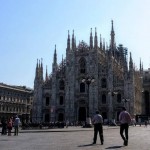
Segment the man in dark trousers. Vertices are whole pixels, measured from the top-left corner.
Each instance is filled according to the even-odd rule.
[[[101,144],[102,146],[104,142],[103,133],[103,126],[102,128],[103,119],[98,110],[97,110],[95,115],[94,116],[92,121],[94,125],[94,133],[93,144],[96,144],[97,139],[97,135],[99,131],[99,133]]]
[[[129,113],[127,112],[125,107],[122,107],[122,111],[119,115],[119,120],[121,124],[120,125],[120,134],[121,136],[124,141],[124,145],[127,146],[128,144],[128,131],[129,125],[131,122],[131,117]],[[125,137],[123,134],[125,130]]]

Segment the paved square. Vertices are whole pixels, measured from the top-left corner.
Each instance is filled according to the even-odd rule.
[[[104,130],[104,145],[100,145],[99,135],[98,137],[96,145],[91,145],[93,137],[93,128],[86,129],[79,127],[72,127],[61,129],[38,130],[28,131],[22,131],[21,129],[21,133],[17,136],[0,136],[0,150],[108,150],[106,149],[115,150],[150,150],[150,127],[145,128],[144,126],[140,127],[138,126],[129,128],[129,145],[125,147],[121,138],[119,132],[119,127],[106,127],[105,125]]]

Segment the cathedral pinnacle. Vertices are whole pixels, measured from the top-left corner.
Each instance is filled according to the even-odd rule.
[[[72,40],[72,49],[76,48],[75,47],[75,40],[74,35],[74,31],[73,29]]]
[[[57,64],[57,55],[56,50],[56,46],[55,44],[54,56],[53,60],[53,64]]]
[[[70,50],[70,36],[69,31],[68,29],[68,33],[67,46],[67,50]]]
[[[102,42],[101,33],[100,36],[100,48],[102,51]]]
[[[92,33],[92,29],[91,27],[90,39],[90,47],[92,50],[93,46],[93,38]]]
[[[47,68],[47,64],[46,67],[46,72],[45,81],[48,81],[48,75]]]
[[[94,48],[97,48],[98,46],[97,37],[97,33],[96,28],[95,26],[95,31],[94,44]]]
[[[110,36],[111,34],[110,46],[111,50],[114,50],[115,48],[115,34],[113,24],[113,20],[111,21],[112,25],[111,29],[111,33]]]

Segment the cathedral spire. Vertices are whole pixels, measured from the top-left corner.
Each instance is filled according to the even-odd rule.
[[[102,44],[101,33],[100,36],[100,50],[102,50]]]
[[[35,78],[38,78],[38,68],[39,70],[38,66],[39,68],[38,62],[38,58],[37,60],[36,69]]]
[[[43,80],[43,58],[41,58],[41,66],[40,70],[41,80]]]
[[[68,33],[67,46],[67,50],[70,50],[70,36],[69,31],[68,29]]]
[[[133,62],[131,53],[130,51],[130,55],[129,66],[129,70],[132,70],[133,68]]]
[[[140,59],[140,73],[142,70],[141,58]]]
[[[75,47],[75,40],[74,35],[74,31],[73,29],[72,40],[72,51]]]
[[[90,47],[92,50],[93,46],[93,38],[92,33],[92,29],[91,27],[90,39]]]
[[[115,48],[115,34],[113,24],[113,20],[110,22],[112,23],[111,30],[111,35],[110,33],[111,37],[110,46],[111,50],[114,50]]]
[[[57,57],[56,48],[56,44],[55,46],[54,55],[53,60],[53,64],[57,64]]]
[[[105,39],[103,37],[103,51],[105,51]]]
[[[46,67],[46,72],[45,81],[48,81],[48,75],[47,68],[47,64]]]
[[[41,64],[39,59],[39,70],[41,68]]]
[[[56,44],[55,47],[53,59],[53,66],[52,64],[53,71],[54,73],[57,69],[57,57],[56,48]]]
[[[94,48],[97,48],[98,46],[97,37],[97,33],[96,28],[95,26],[95,30],[94,43]]]
[[[43,69],[43,58],[41,58],[41,69]]]

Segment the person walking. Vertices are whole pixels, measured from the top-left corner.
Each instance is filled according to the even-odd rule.
[[[147,127],[147,123],[148,124],[146,119],[145,122],[145,127]]]
[[[120,114],[119,115],[119,120],[121,124],[120,125],[120,134],[122,138],[124,141],[124,143],[123,143],[126,147],[128,144],[128,131],[129,125],[131,122],[131,117],[129,113],[127,112],[125,107],[122,107],[122,110]],[[125,137],[124,134],[124,130],[125,132]]]
[[[98,110],[97,109],[96,113],[93,118],[92,121],[94,125],[94,133],[93,144],[96,144],[97,139],[97,135],[99,131],[99,133],[101,144],[102,146],[104,142],[103,132],[103,128],[102,123],[103,123],[103,119]]]
[[[20,119],[16,114],[14,122],[14,136],[18,135],[16,136],[18,136],[19,128],[20,123]]]

